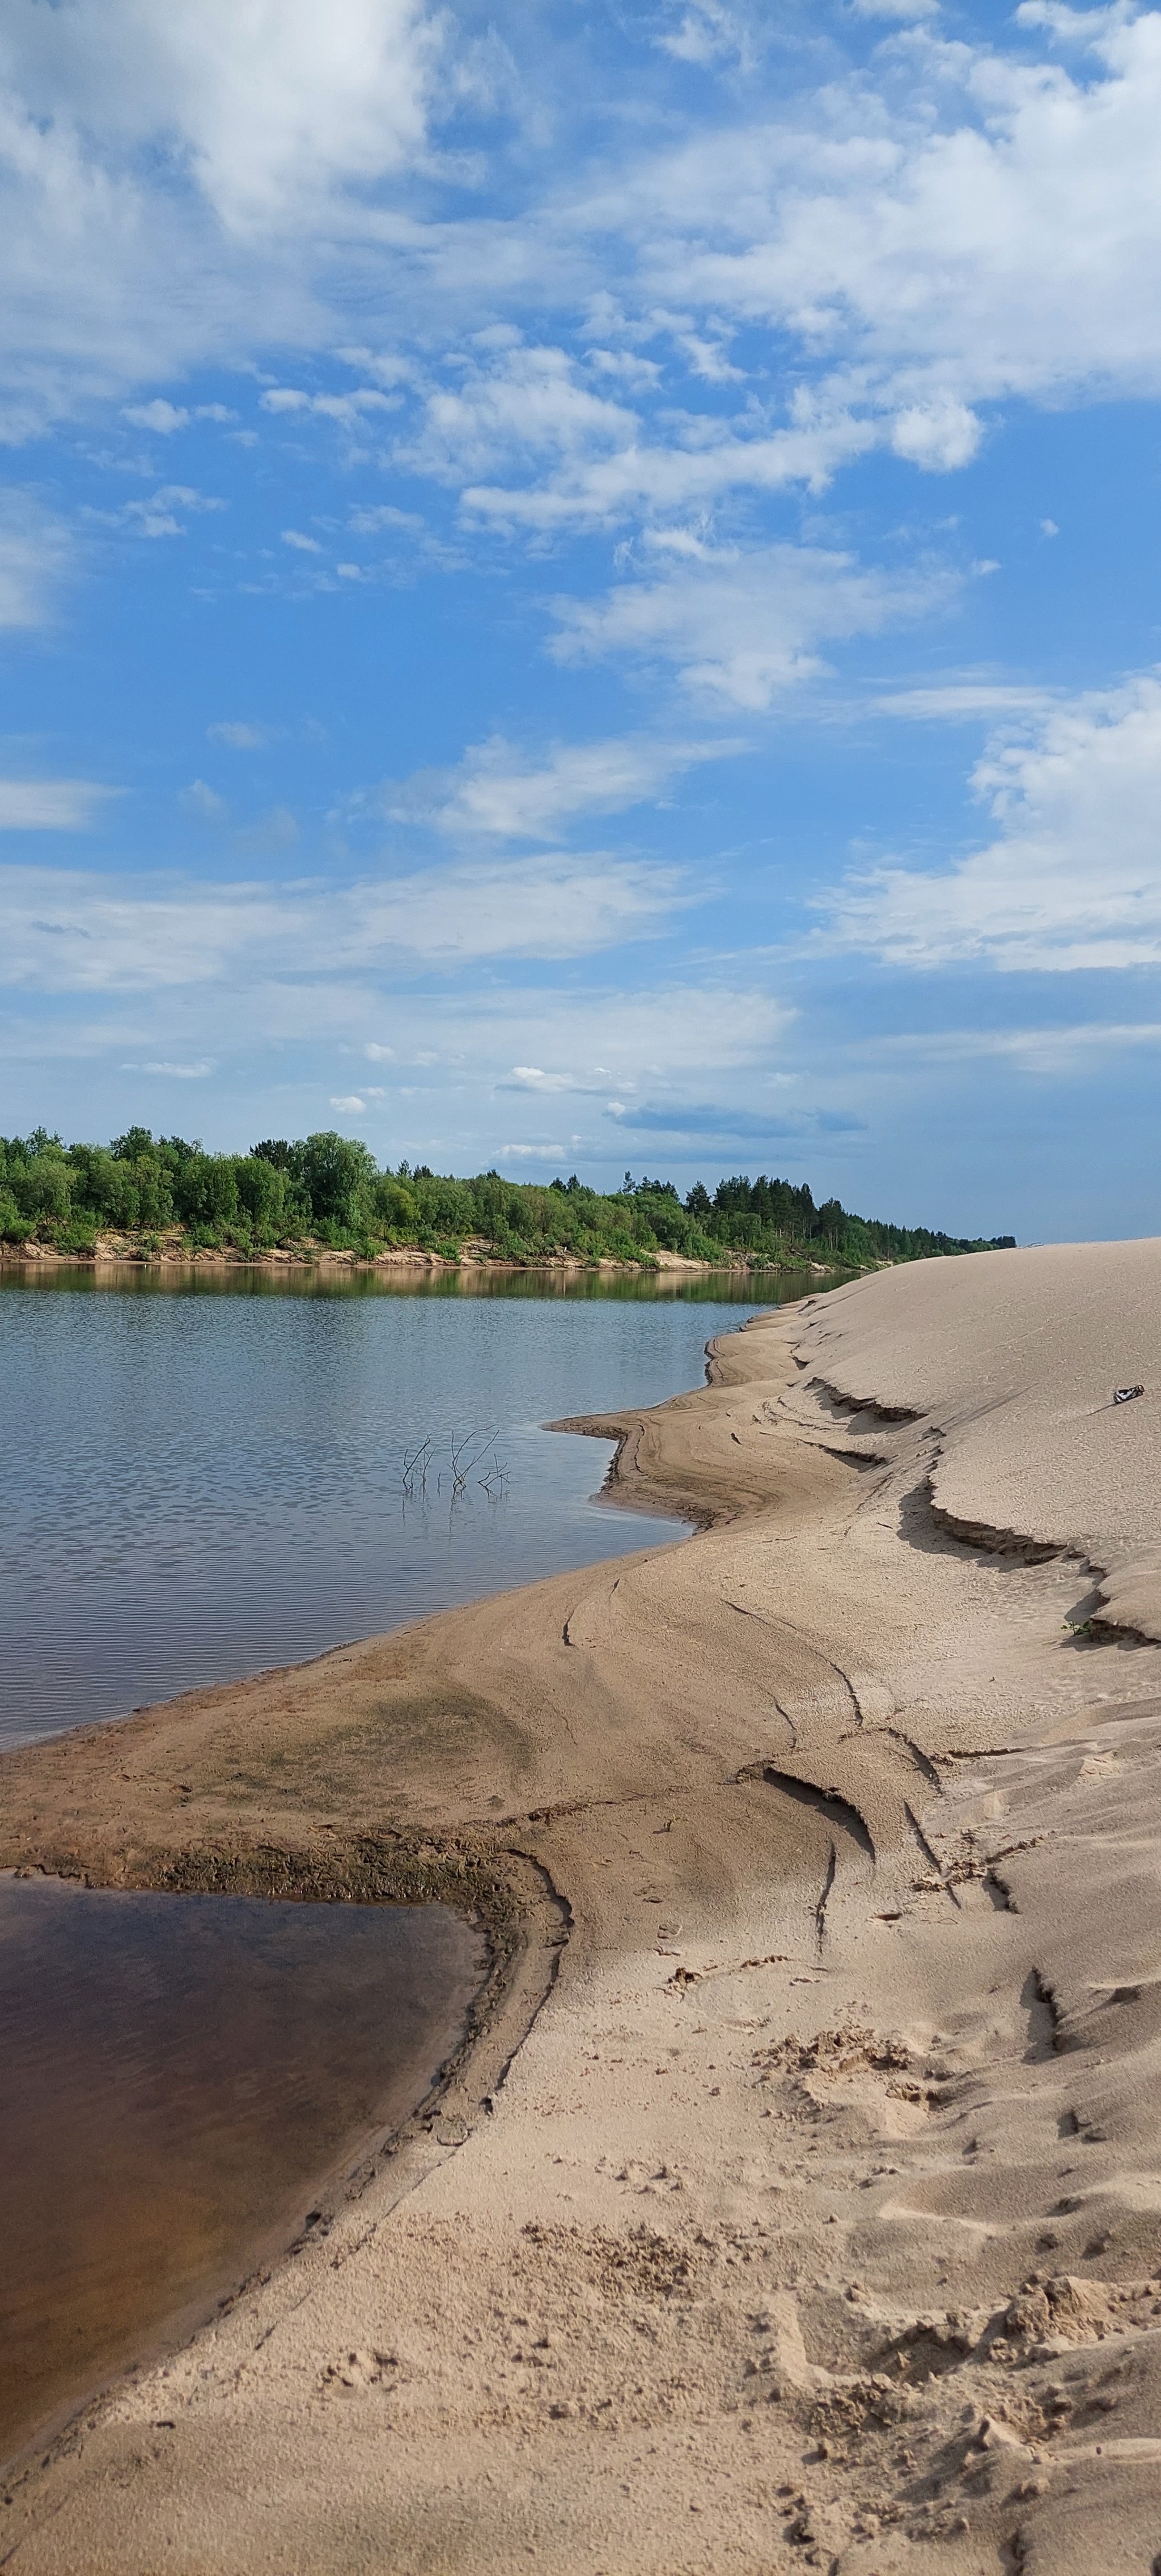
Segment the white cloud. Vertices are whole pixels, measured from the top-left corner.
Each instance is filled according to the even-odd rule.
[[[404,511],[393,505],[378,505],[358,509],[352,512],[349,524],[354,533],[365,534],[404,531],[413,534],[422,534],[426,524],[420,514]]]
[[[598,856],[546,856],[433,871],[356,891],[353,900],[359,923],[358,937],[373,950],[394,946],[446,963],[510,955],[548,959],[589,954],[625,940],[647,936],[693,898],[677,870]]]
[[[932,463],[971,452],[970,405],[1014,393],[1156,391],[1161,383],[1156,284],[1161,236],[1161,169],[1153,144],[1161,114],[1161,13],[1086,13],[1089,60],[1074,73],[984,46],[927,42],[900,103],[868,82],[830,83],[815,103],[800,99],[776,121],[702,134],[637,173],[633,214],[643,268],[658,294],[791,331],[820,366],[830,394],[894,419],[903,452]]]
[[[968,677],[950,678],[930,685],[896,689],[875,697],[875,711],[909,720],[943,722],[977,721],[988,716],[1046,714],[1054,702],[1054,691],[1039,686]]]
[[[274,738],[269,728],[245,721],[218,721],[207,726],[207,738],[239,751],[253,750],[267,746]]]
[[[405,447],[421,470],[470,485],[470,511],[499,525],[545,528],[707,504],[719,493],[822,481],[874,441],[933,471],[962,465],[979,437],[978,406],[1015,394],[1052,400],[1161,389],[1156,279],[1161,268],[1161,11],[1025,7],[1022,44],[941,41],[932,0],[855,0],[859,13],[907,28],[908,78],[887,53],[845,76],[830,53],[817,89],[761,71],[770,14],[716,0],[683,0],[650,29],[660,48],[695,66],[732,56],[748,64],[747,92],[699,83],[696,105],[611,116],[600,58],[575,106],[579,125],[604,116],[605,167],[579,173],[566,113],[538,167],[526,152],[556,61],[523,65],[517,211],[499,215],[509,174],[500,137],[471,164],[437,159],[432,130],[479,82],[468,33],[416,0],[255,0],[240,10],[228,0],[72,0],[67,9],[11,0],[0,35],[0,236],[4,240],[10,436],[101,394],[186,379],[194,364],[339,349],[361,384],[266,387],[266,412],[309,410],[351,425],[420,385],[424,415]],[[640,414],[601,389],[621,383],[644,403],[661,391],[640,348],[656,337],[718,389],[735,375],[737,326],[749,329],[752,406],[727,423],[717,406]],[[580,359],[539,319],[540,345],[526,342],[506,317],[587,309],[604,347]],[[130,413],[162,433],[185,422],[185,405],[156,392]],[[373,310],[389,345],[380,353],[355,343]],[[492,201],[462,193],[463,180],[496,182]],[[400,193],[409,172],[425,181],[423,206]]]
[[[634,441],[639,424],[633,412],[590,387],[580,364],[559,346],[526,346],[519,333],[505,328],[480,335],[484,346],[457,367],[458,383],[433,387],[427,397],[421,430],[413,440],[401,442],[397,452],[401,463],[456,484],[512,459],[589,457],[595,450],[620,450]]]
[[[915,21],[931,17],[938,13],[939,0],[852,0],[857,15],[901,21]]]
[[[896,412],[890,426],[890,444],[896,454],[928,471],[952,471],[972,461],[982,438],[982,425],[967,405],[953,395],[945,394],[919,404],[906,405]]]
[[[661,29],[655,40],[659,48],[676,60],[707,68],[721,58],[737,57],[745,59],[749,52],[749,30],[744,12],[722,5],[722,0],[690,0],[690,4],[682,9],[678,25]]]
[[[947,575],[892,575],[860,568],[848,554],[783,545],[744,549],[682,547],[674,568],[655,581],[622,583],[596,602],[565,600],[555,603],[561,628],[552,649],[559,660],[593,660],[618,655],[673,664],[685,686],[710,701],[748,710],[764,710],[780,692],[826,669],[818,648],[823,642],[877,632],[896,619],[917,616],[947,600],[953,587]]]
[[[147,1073],[185,1080],[193,1080],[205,1078],[215,1070],[214,1059],[203,1059],[191,1062],[178,1062],[167,1060],[145,1062],[141,1069]]]
[[[422,772],[406,782],[375,792],[373,807],[389,820],[426,823],[454,837],[483,835],[513,839],[556,839],[576,816],[620,811],[662,796],[672,781],[691,767],[739,749],[737,742],[679,744],[637,736],[558,746],[534,759],[521,754],[500,735],[471,750],[456,769]]]
[[[878,444],[882,431],[870,420],[856,418],[848,406],[832,405],[826,409],[802,404],[790,426],[767,431],[761,419],[723,426],[694,415],[665,423],[669,437],[641,437],[593,458],[578,440],[575,454],[527,487],[469,483],[460,495],[464,517],[505,528],[550,532],[572,526],[610,527],[635,517],[650,521],[719,504],[735,493],[779,492],[796,483],[821,491],[836,470]]]
[[[132,534],[148,540],[184,535],[186,531],[184,520],[177,515],[179,511],[186,513],[219,512],[227,506],[221,498],[203,495],[194,487],[171,484],[161,486],[150,496],[131,500],[115,513],[92,513],[95,518],[103,518],[107,524],[126,528]]]
[[[428,159],[428,107],[448,103],[439,69],[455,31],[442,11],[407,0],[251,0],[241,9],[224,0],[76,0],[60,9],[12,0],[0,28],[0,338],[4,351],[0,437],[22,438],[56,415],[178,377],[207,362],[244,363],[257,348],[316,350],[346,336],[316,284],[342,248],[347,279],[353,237],[375,244],[383,227],[376,194]],[[219,418],[225,406],[199,406],[200,417]]]
[[[6,982],[36,990],[138,992],[288,973],[344,976],[394,967],[407,972],[423,959],[449,972],[486,959],[580,957],[655,933],[691,897],[677,871],[597,855],[468,865],[346,885],[206,884],[181,878],[121,879],[29,868],[0,870],[0,957]],[[224,819],[223,802],[197,781],[184,800],[211,822]]]
[[[515,1081],[510,1058],[514,1031],[529,1053],[520,1087],[531,1096],[573,1093],[606,1101],[613,1095],[625,1106],[645,1087],[652,1097],[685,1096],[691,1079],[712,1081],[716,1090],[740,1085],[741,1098],[753,1106],[753,1080],[782,1046],[796,1014],[775,996],[753,985],[740,986],[710,971],[703,980],[632,990],[619,986],[593,992],[545,989],[472,996],[457,1015],[456,1036],[474,1061],[488,1066],[496,1089],[511,1091]]]
[[[146,404],[125,407],[124,417],[134,425],[162,436],[168,436],[187,426],[191,416],[188,410],[174,405],[164,398],[156,398]]]
[[[597,1068],[587,1077],[579,1072],[562,1070],[551,1072],[535,1066],[517,1065],[496,1086],[503,1091],[521,1091],[543,1097],[566,1093],[604,1097],[611,1077]]]
[[[294,528],[287,528],[282,531],[282,542],[293,550],[314,555],[320,555],[325,551],[320,541]]]
[[[119,792],[111,787],[81,780],[21,780],[0,778],[0,830],[58,829],[73,830],[87,828],[101,804]]]
[[[468,33],[417,0],[271,0],[73,1],[64,9],[11,0],[0,36],[0,236],[4,240],[10,436],[103,393],[181,381],[207,360],[246,365],[275,348],[283,367],[337,348],[358,383],[266,385],[267,415],[321,415],[353,429],[417,394],[421,416],[399,442],[400,461],[462,487],[468,520],[535,533],[650,518],[827,479],[877,443],[928,471],[954,471],[976,451],[981,407],[1016,394],[1049,401],[1161,391],[1156,277],[1161,273],[1161,10],[1024,8],[1022,44],[941,41],[932,0],[855,0],[861,14],[906,28],[907,80],[898,79],[897,46],[845,77],[831,54],[817,89],[762,72],[769,14],[717,0],[682,0],[651,26],[655,43],[683,62],[746,61],[747,90],[701,83],[688,110],[674,106],[670,67],[658,66],[666,118],[609,116],[599,56],[576,118],[605,117],[605,166],[579,174],[567,114],[538,166],[526,150],[555,61],[521,67],[526,128],[510,171],[498,134],[470,166],[434,155],[432,128],[479,84]],[[128,407],[134,422],[168,434],[194,413],[153,391]],[[649,343],[683,365],[683,409],[663,382]],[[584,354],[568,345],[577,311],[589,313]],[[510,173],[520,184],[519,210],[499,215]],[[732,419],[719,397],[748,368]],[[400,192],[409,172],[423,176],[424,204]],[[362,346],[371,310],[388,346]],[[510,323],[537,315],[535,341]]]
[[[179,801],[185,809],[199,819],[211,824],[219,824],[225,821],[230,810],[225,800],[204,781],[199,778],[180,791]]]
[[[454,1153],[470,1165],[493,1159],[498,1125],[516,1142],[569,1133],[569,1154],[624,1155],[625,1141],[603,1110],[611,1096],[628,1111],[687,1101],[695,1087],[742,1121],[776,1080],[795,1015],[752,976],[745,982],[713,971],[662,987],[621,975],[592,989],[569,974],[550,979],[481,971],[468,957],[450,995],[445,976],[415,972],[415,959],[367,948],[315,889],[231,888],[219,920],[209,911],[222,889],[175,880],[149,887],[28,872],[23,898],[40,927],[41,955],[35,963],[19,942],[13,963],[30,997],[33,973],[71,993],[70,1006],[46,1021],[14,1002],[0,1017],[0,1056],[10,1060],[213,1062],[224,1076],[236,1065],[249,1094],[255,1063],[268,1062],[278,1083],[311,1046],[353,1050],[372,1063],[391,1062],[393,1124],[399,1151]],[[513,1055],[559,1079],[547,1097],[509,1088]],[[17,904],[0,871],[0,959],[9,960]],[[143,926],[139,911],[116,912],[122,896],[135,903],[169,897],[173,909]],[[284,899],[303,900],[310,906],[296,939],[287,927]],[[90,898],[69,918],[68,884],[85,887]],[[351,1095],[371,1104],[377,1089],[356,1079]],[[49,946],[64,951],[52,968]]]
[[[55,608],[64,579],[74,566],[75,550],[67,529],[42,506],[36,496],[16,488],[0,494],[0,628],[34,628],[48,622]]]
[[[828,900],[833,945],[870,951],[889,963],[927,968],[969,959],[1009,970],[1113,969],[1158,963],[1161,948],[1161,680],[1149,675],[1113,692],[1054,707],[1024,739],[997,743],[976,769],[973,783],[999,825],[995,838],[940,874],[890,862],[853,876]]]
[[[365,1114],[367,1107],[367,1101],[357,1093],[340,1096],[332,1096],[330,1103],[331,1107],[341,1112],[349,1114]]]
[[[1043,1027],[968,1029],[900,1033],[879,1039],[870,1051],[881,1056],[911,1058],[933,1064],[997,1060],[1027,1074],[1051,1079],[1090,1071],[1093,1057],[1109,1057],[1161,1048],[1161,1022],[1089,1022]]]
[[[335,0],[322,12],[309,0],[253,0],[241,10],[228,0],[171,0],[163,11],[138,0],[79,0],[59,26],[31,0],[15,0],[6,14],[5,49],[10,77],[20,85],[32,116],[76,120],[128,156],[153,149],[191,182],[229,235],[302,228],[335,190],[377,179],[414,158],[424,145],[427,93],[439,59],[440,31],[411,0]]]
[[[375,388],[358,387],[347,393],[329,393],[310,395],[294,388],[272,388],[261,396],[261,407],[274,414],[312,415],[328,419],[348,428],[356,426],[368,413],[393,411],[398,407],[400,397],[387,395]]]

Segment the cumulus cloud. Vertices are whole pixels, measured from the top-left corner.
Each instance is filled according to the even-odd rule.
[[[659,48],[676,60],[707,68],[721,58],[746,60],[751,51],[749,19],[744,11],[723,5],[723,0],[692,0],[674,16],[676,20],[662,26],[654,39]]]
[[[354,426],[369,413],[390,411],[397,407],[399,397],[391,397],[376,388],[356,387],[349,392],[310,394],[294,388],[272,388],[261,396],[261,407],[274,414],[285,415],[309,414],[336,422],[349,428]]]
[[[187,515],[224,510],[226,503],[218,497],[204,495],[194,487],[171,484],[158,487],[152,495],[131,499],[116,512],[92,514],[109,525],[123,528],[133,535],[146,539],[158,539],[185,535]]]
[[[465,172],[433,151],[435,128],[473,87],[469,37],[443,12],[411,0],[341,0],[321,14],[308,0],[178,0],[161,12],[138,0],[75,0],[66,12],[13,0],[0,41],[0,228],[5,242],[10,436],[104,391],[151,387],[130,417],[163,435],[185,424],[186,406],[154,388],[204,362],[339,349],[334,384],[266,386],[265,412],[358,426],[406,398],[418,406],[398,445],[399,461],[463,488],[470,519],[530,531],[612,523],[827,479],[875,443],[926,471],[954,471],[977,452],[983,407],[1002,399],[1155,393],[1161,381],[1156,279],[1161,271],[1161,11],[1023,9],[1023,43],[943,41],[932,0],[856,0],[863,17],[905,30],[911,78],[900,84],[892,52],[844,75],[831,57],[821,86],[764,74],[764,14],[720,0],[684,0],[654,26],[655,45],[691,64],[747,59],[747,90],[702,88],[683,115],[667,95],[665,121],[610,119],[603,167],[571,151],[567,113],[551,156],[507,162],[498,132],[471,175],[496,182],[490,200],[455,192]],[[605,105],[595,56],[576,131]],[[533,130],[541,68],[524,64],[522,105]],[[364,345],[372,309],[387,346]],[[740,407],[728,417],[720,398],[736,382]],[[502,213],[509,176],[520,205]]]
[[[867,951],[892,964],[927,968],[976,959],[1008,971],[1137,967],[1161,961],[1161,679],[1149,674],[1113,692],[1089,696],[1053,708],[1025,738],[998,742],[977,766],[973,783],[998,827],[992,839],[941,873],[889,862],[851,877],[828,901],[833,945]]]
[[[457,383],[434,386],[427,395],[420,433],[397,450],[401,462],[456,484],[512,458],[590,457],[595,450],[620,450],[635,439],[638,423],[634,413],[588,384],[582,364],[559,345],[529,346],[511,326],[488,331],[457,367]]]
[[[440,52],[440,25],[412,0],[335,0],[321,13],[311,0],[254,0],[242,10],[225,0],[173,0],[161,11],[141,0],[78,0],[59,25],[32,0],[16,0],[6,14],[5,47],[9,77],[35,116],[86,126],[126,157],[159,148],[174,175],[186,175],[229,234],[289,227],[298,232],[334,190],[374,180],[416,157],[424,145],[428,95]]]
[[[710,701],[745,710],[764,710],[783,691],[824,670],[822,643],[880,631],[889,623],[929,611],[950,596],[954,587],[946,574],[892,575],[862,568],[848,554],[784,545],[748,549],[683,544],[671,566],[655,580],[624,582],[594,602],[562,599],[555,604],[560,628],[552,649],[561,662],[624,656],[673,665],[685,686]]]
[[[695,415],[667,421],[652,433],[595,453],[578,438],[569,454],[525,485],[466,483],[460,497],[465,519],[543,534],[570,528],[615,526],[633,518],[649,523],[722,505],[735,494],[769,494],[797,484],[821,491],[836,471],[876,445],[881,434],[874,423],[841,404],[818,406],[802,403],[791,423],[773,428],[750,416],[735,424],[707,424]]]
[[[646,255],[659,289],[676,289],[733,317],[791,328],[835,367],[860,370],[846,379],[850,396],[886,406],[902,424],[905,445],[929,444],[941,414],[950,462],[971,436],[957,407],[1008,393],[1049,394],[1066,387],[1156,390],[1161,374],[1155,279],[1161,224],[1161,172],[1149,144],[1161,107],[1161,14],[1093,11],[1084,21],[1090,56],[1071,73],[988,48],[931,43],[907,105],[891,106],[864,85],[828,89],[816,115],[802,100],[777,123],[697,138],[657,161],[650,176],[652,235]]]
[[[146,404],[126,406],[124,415],[132,424],[162,436],[168,436],[187,426],[191,416],[189,410],[174,405],[164,398],[156,398]]]
[[[321,12],[310,0],[256,0],[241,10],[225,0],[177,0],[160,10],[143,0],[76,0],[64,11],[13,0],[0,31],[0,326],[7,400],[0,404],[0,437],[22,438],[52,417],[214,361],[245,362],[257,345],[314,349],[335,339],[335,314],[317,295],[314,282],[352,233],[373,240],[380,226],[374,194],[426,159],[429,114],[450,29],[443,12],[412,0],[336,0]],[[169,426],[149,402],[144,426],[163,433]]]

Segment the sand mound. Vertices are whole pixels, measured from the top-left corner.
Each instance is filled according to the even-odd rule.
[[[1122,1244],[1053,1247],[915,1264],[838,1291],[821,1303],[801,1351],[819,1392],[872,1417],[911,1415],[931,1432],[931,1499],[944,1526],[962,1536],[1005,1548],[1065,1550],[1097,1577],[1092,1611],[1108,1624],[1161,1638],[1161,1238]],[[1142,1393],[1118,1404],[1115,1394],[1137,1388]]]

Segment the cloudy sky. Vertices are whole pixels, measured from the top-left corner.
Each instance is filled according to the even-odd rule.
[[[8,0],[0,38],[0,659],[0,1127],[105,1136],[134,1119],[225,1146],[337,1124],[385,1158],[532,1177],[778,1170],[869,1214],[1032,1238],[1158,1231],[1158,1072],[1161,1067],[1161,9],[961,0],[659,0],[638,7],[512,0],[496,15],[451,0]]]

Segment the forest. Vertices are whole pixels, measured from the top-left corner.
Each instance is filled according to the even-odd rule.
[[[146,1257],[181,1247],[251,1254],[274,1250],[348,1250],[369,1259],[389,1248],[414,1248],[453,1260],[464,1252],[529,1266],[562,1257],[655,1265],[660,1250],[729,1266],[786,1268],[813,1261],[844,1269],[1012,1246],[1014,1236],[972,1239],[858,1216],[832,1197],[817,1206],[808,1186],[765,1176],[722,1179],[712,1191],[699,1181],[682,1200],[673,1182],[626,1173],[621,1189],[602,1195],[573,1176],[543,1184],[510,1182],[494,1170],[464,1180],[435,1174],[424,1165],[380,1169],[363,1143],[327,1130],[296,1141],[265,1139],[246,1153],[207,1153],[200,1144],[137,1127],[103,1145],[64,1142],[41,1128],[26,1137],[0,1138],[0,1240],[14,1247],[34,1241],[80,1255],[95,1251],[99,1235],[127,1238]]]

